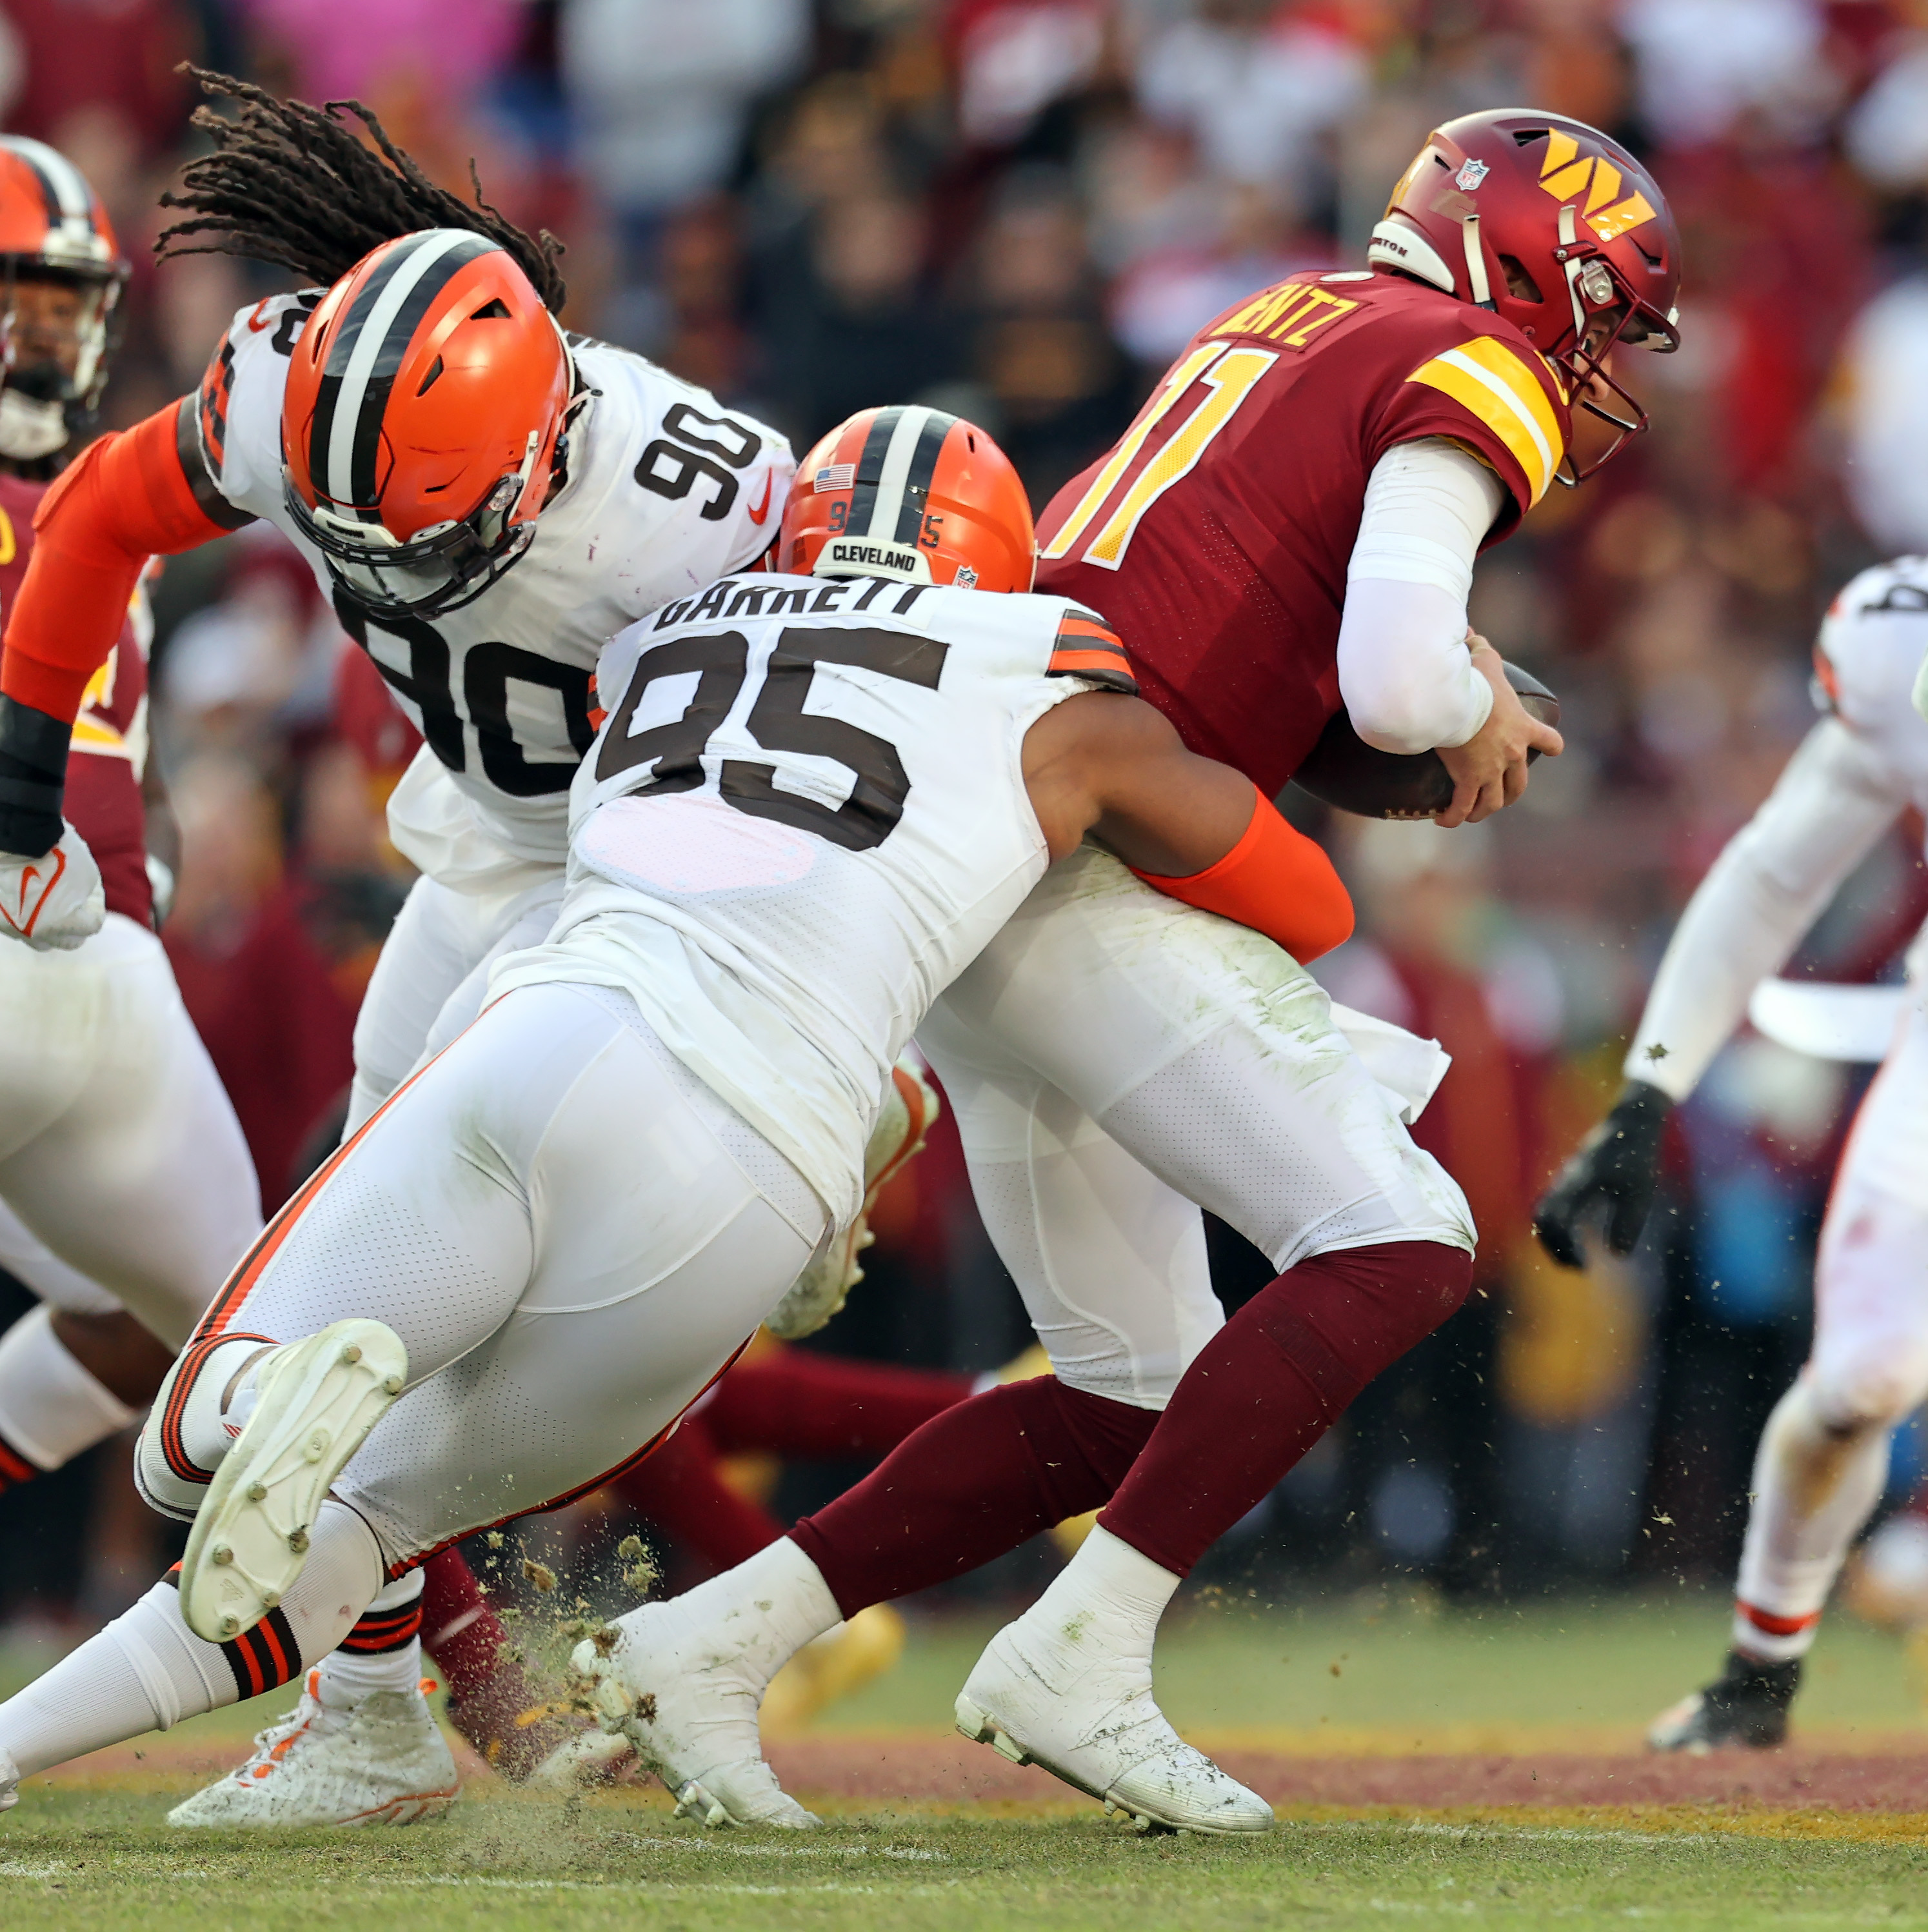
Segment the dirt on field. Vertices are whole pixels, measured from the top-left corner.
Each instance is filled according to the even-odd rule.
[[[1747,1808],[1928,1813],[1928,1750],[1865,1755],[1792,1746],[1780,1751],[1693,1758],[1543,1751],[1522,1754],[1308,1756],[1246,1748],[1223,1748],[1215,1754],[1225,1769],[1278,1806],[1414,1807],[1429,1810],[1492,1805],[1568,1808],[1693,1804]],[[888,1802],[1036,1803],[1064,1798],[1066,1789],[1045,1772],[1012,1765],[988,1749],[956,1738],[807,1738],[772,1743],[768,1754],[784,1784],[800,1796]]]
[[[1743,1811],[1928,1814],[1928,1750],[1899,1736],[1845,1748],[1836,1742],[1696,1759],[1566,1748],[1398,1753],[1356,1739],[1330,1754],[1309,1750],[1300,1738],[1280,1749],[1200,1738],[1224,1768],[1285,1811],[1316,1808],[1462,1811],[1470,1808],[1711,1808]],[[990,1804],[1029,1810],[1087,1802],[1044,1772],[1012,1765],[991,1750],[952,1735],[900,1732],[881,1735],[816,1735],[770,1741],[767,1754],[784,1785],[805,1802],[818,1797],[836,1804]],[[185,1788],[231,1768],[243,1754],[229,1740],[205,1737],[148,1738],[97,1753],[47,1775],[55,1784],[136,1786],[157,1778]],[[493,1775],[458,1743],[465,1780],[485,1784]]]

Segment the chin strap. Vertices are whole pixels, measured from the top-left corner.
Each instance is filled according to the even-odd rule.
[[[69,432],[64,407],[58,402],[34,400],[10,386],[0,388],[0,457],[20,462],[34,461],[54,454],[67,443]]]

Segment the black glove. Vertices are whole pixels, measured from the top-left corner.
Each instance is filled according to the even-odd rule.
[[[1651,1209],[1657,1184],[1659,1162],[1666,1122],[1673,1103],[1667,1095],[1648,1082],[1629,1080],[1610,1112],[1578,1149],[1537,1205],[1534,1230],[1550,1257],[1563,1266],[1578,1269],[1586,1264],[1578,1237],[1583,1222],[1603,1214],[1606,1248],[1623,1256],[1635,1246]]]

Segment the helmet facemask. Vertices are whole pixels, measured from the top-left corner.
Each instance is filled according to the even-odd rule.
[[[460,608],[478,596],[505,573],[532,542],[537,526],[532,514],[511,520],[527,495],[540,450],[540,437],[531,431],[521,468],[503,476],[468,516],[427,526],[406,539],[397,538],[371,512],[359,515],[322,500],[310,510],[290,478],[284,482],[284,502],[301,532],[321,551],[331,579],[349,599],[370,614],[427,619]]]
[[[1555,478],[1570,488],[1594,476],[1632,437],[1650,427],[1645,406],[1611,373],[1613,350],[1621,345],[1645,346],[1657,352],[1673,352],[1680,344],[1677,319],[1662,314],[1639,296],[1612,260],[1589,242],[1577,239],[1576,211],[1570,204],[1560,210],[1560,250],[1573,319],[1572,339],[1566,346],[1552,350],[1549,358],[1573,378],[1572,401],[1617,432],[1606,448],[1582,466],[1570,449]],[[1598,399],[1601,388],[1612,398],[1611,404]]]
[[[6,256],[0,284],[0,457],[18,462],[33,462],[54,454],[91,421],[103,387],[113,346],[124,273],[78,272],[49,267],[38,259]]]

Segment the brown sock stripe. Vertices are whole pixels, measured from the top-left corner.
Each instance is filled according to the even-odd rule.
[[[403,1648],[420,1634],[422,1621],[421,1601],[418,1598],[414,1603],[392,1611],[367,1612],[358,1622],[339,1647],[343,1650],[361,1654],[376,1654],[391,1652]]]
[[[213,1351],[227,1342],[242,1340],[273,1346],[271,1336],[244,1334],[219,1334],[191,1342],[184,1351],[163,1413],[159,1434],[163,1456],[171,1472],[182,1481],[205,1486],[211,1482],[213,1472],[201,1468],[187,1455],[181,1430],[185,1407],[199,1374]]]
[[[242,1636],[219,1646],[232,1672],[243,1700],[291,1682],[300,1675],[302,1667],[298,1646],[285,1615],[277,1607]]]

